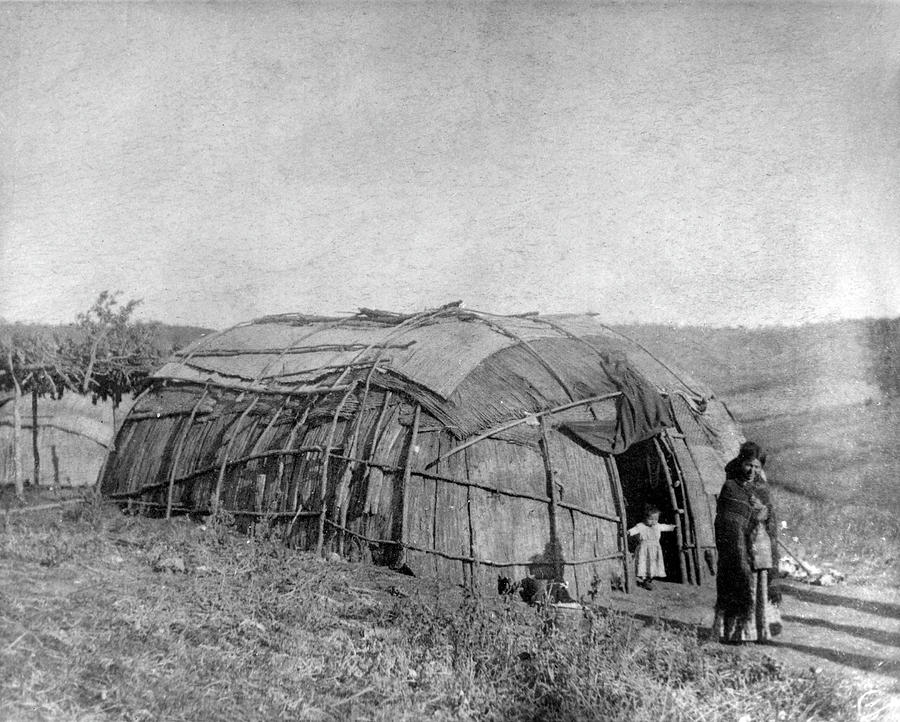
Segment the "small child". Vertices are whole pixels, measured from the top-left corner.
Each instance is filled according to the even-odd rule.
[[[660,537],[662,532],[675,530],[675,525],[659,523],[660,510],[654,506],[648,504],[645,508],[644,520],[627,531],[630,536],[639,536],[635,553],[637,584],[648,590],[652,590],[652,578],[657,577],[665,578],[666,574],[660,542]]]

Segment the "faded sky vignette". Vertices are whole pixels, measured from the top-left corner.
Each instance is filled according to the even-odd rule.
[[[607,321],[725,324],[793,323],[847,317],[900,315],[900,4],[551,5],[450,3],[442,5],[0,5],[0,316],[10,320],[69,321],[105,288],[143,299],[142,317],[220,327],[270,312],[351,312],[361,305],[409,311],[461,298],[468,306],[498,312],[595,310]]]

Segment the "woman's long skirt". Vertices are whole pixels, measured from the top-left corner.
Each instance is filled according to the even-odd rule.
[[[751,604],[739,613],[726,613],[717,608],[713,625],[713,632],[721,643],[738,643],[749,641],[764,643],[781,632],[781,617],[779,608],[768,599],[767,587],[768,583],[768,573],[765,569],[754,573],[751,585]]]

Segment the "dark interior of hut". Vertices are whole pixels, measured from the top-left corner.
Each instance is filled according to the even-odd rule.
[[[652,439],[634,444],[624,452],[616,455],[615,459],[622,486],[625,503],[627,529],[644,520],[646,505],[652,505],[660,510],[659,522],[663,524],[678,524],[667,483],[666,476],[661,467],[661,463]],[[662,533],[660,540],[667,575],[666,580],[672,582],[683,582],[680,571],[678,545],[676,535],[673,531]]]

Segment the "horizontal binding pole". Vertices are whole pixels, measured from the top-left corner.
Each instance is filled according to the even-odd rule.
[[[57,502],[33,506],[29,506],[4,510],[0,511],[3,515],[7,516],[40,511],[58,508],[62,508],[69,505],[83,503],[85,499],[70,499]]]
[[[291,518],[318,517],[320,512],[316,511],[284,512],[261,512],[245,510],[230,509],[226,509],[222,512],[237,516],[249,516],[265,518]],[[209,514],[213,512],[210,510],[206,510],[200,513]]]
[[[147,412],[128,416],[125,423],[152,420],[190,416],[190,411],[178,411],[162,413]],[[243,410],[239,409],[222,412],[212,411],[199,411],[194,415],[199,424],[208,424],[230,416],[240,416]],[[265,417],[271,413],[273,409],[269,408],[258,412],[249,414],[249,416]],[[282,424],[286,425],[290,423],[290,419],[283,419]]]
[[[549,504],[550,498],[536,495],[453,478],[414,469],[410,472],[412,476],[478,489],[508,497],[525,499]],[[288,450],[277,450],[258,453],[231,460],[227,463],[226,468],[231,468],[254,460],[271,457],[302,455],[306,453],[325,453],[321,446],[307,446]],[[558,502],[559,508],[577,512],[587,516],[619,524],[619,517],[588,509],[566,502]],[[403,468],[331,452],[329,456],[394,473],[401,473]],[[137,497],[167,487],[168,481],[150,485],[134,491],[109,494],[110,499],[125,499]],[[219,470],[221,465],[217,464],[197,470],[174,480],[173,484],[180,484]]]
[[[428,548],[420,547],[406,543],[402,543],[395,540],[373,539],[354,532],[326,518],[326,523],[332,527],[349,535],[371,544],[400,546],[408,550],[437,556],[451,560],[501,568],[519,566],[526,567],[545,564],[543,562],[527,561],[505,562],[498,562],[467,556],[455,555]],[[559,563],[565,566],[576,566],[621,558],[622,552],[617,552],[609,555],[584,560],[570,561],[560,561]]]
[[[577,407],[607,400],[621,396],[621,392],[614,392],[600,395],[570,402],[550,409],[529,414],[524,417],[502,424],[475,437],[451,449],[444,454],[439,456],[429,463],[426,468],[430,467],[479,442],[527,422]]]
[[[184,410],[159,412],[148,411],[142,412],[133,412],[128,415],[123,423],[170,418],[183,417],[191,415],[191,409],[182,409]],[[203,423],[208,423],[229,416],[241,415],[242,410],[239,406],[237,409],[230,410],[223,412],[216,411],[212,409],[208,410],[197,410],[194,416],[198,418],[203,418]],[[265,416],[271,413],[271,408],[263,408],[260,412],[250,415],[255,416]]]
[[[223,509],[222,512],[237,516],[248,516],[268,518],[278,518],[293,517],[297,512],[259,512],[246,510],[228,509]],[[178,511],[198,514],[206,516],[213,512],[209,509],[198,509],[193,507],[173,506],[171,511]],[[165,509],[168,505],[160,503],[135,500],[124,500],[128,504],[145,507]],[[305,517],[318,516],[319,512],[309,511],[304,511],[299,514],[300,517]]]
[[[409,348],[417,342],[411,341],[405,344],[386,344],[368,345],[359,343],[355,344],[325,344],[295,348],[282,349],[278,348],[250,349],[210,349],[203,351],[198,351],[190,353],[175,353],[176,357],[185,357],[189,355],[194,358],[264,355],[282,356],[287,355],[298,355],[323,352],[356,352],[371,349],[397,349],[404,350]]]
[[[424,471],[412,469],[409,474],[414,477],[419,477],[469,488],[475,488],[508,497],[525,499],[549,504],[550,498],[528,493],[505,489],[475,482],[461,480]],[[601,512],[588,510],[580,506],[560,501],[557,505],[561,508],[577,512],[587,516],[601,519],[615,523],[619,523],[619,517]],[[403,468],[333,453],[332,456],[390,472],[398,473],[402,472]]]
[[[306,446],[288,450],[275,450],[244,456],[227,462],[226,468],[231,468],[258,459],[270,457],[300,455],[307,453],[321,453],[325,450],[319,446]],[[112,499],[135,497],[168,486],[168,481],[146,486],[132,492],[122,492],[108,495]],[[221,467],[221,463],[196,470],[184,476],[176,478],[172,483],[177,484],[187,482],[211,472],[217,472]]]
[[[51,428],[77,437],[86,439],[104,448],[111,448],[111,442],[103,441],[85,432],[60,424],[52,422],[39,421],[38,425],[39,429]],[[22,418],[21,429],[31,431],[33,427],[31,420]],[[0,422],[0,427],[9,428],[13,427],[12,420],[3,418]]]
[[[135,422],[147,420],[153,420],[179,417],[190,416],[191,410],[183,410],[181,411],[173,411],[160,413],[148,412],[129,414],[127,418],[126,422]],[[211,414],[211,411],[197,411],[194,417],[199,417]]]
[[[167,508],[167,504],[163,503],[152,502],[133,499],[120,499],[122,500],[111,499],[109,503],[123,503],[129,506],[135,506],[151,508],[157,508],[165,510]],[[197,510],[191,507],[177,506],[172,505],[171,510],[174,512],[199,513]]]
[[[323,365],[311,370],[307,370],[260,376],[259,381],[268,381],[289,378],[299,376],[303,376],[320,377],[328,372],[339,371],[358,368],[361,369],[376,367],[380,364],[388,364],[393,360],[389,358],[383,357],[376,361],[349,362],[344,364]]]
[[[190,385],[195,386],[206,386],[240,392],[266,395],[283,396],[297,396],[326,395],[338,392],[344,392],[350,389],[351,385],[312,387],[306,387],[298,389],[274,389],[267,387],[253,386],[253,379],[246,379],[246,383],[237,382],[230,384],[208,380],[194,380],[166,377],[154,377],[159,382],[165,382],[178,386]]]

